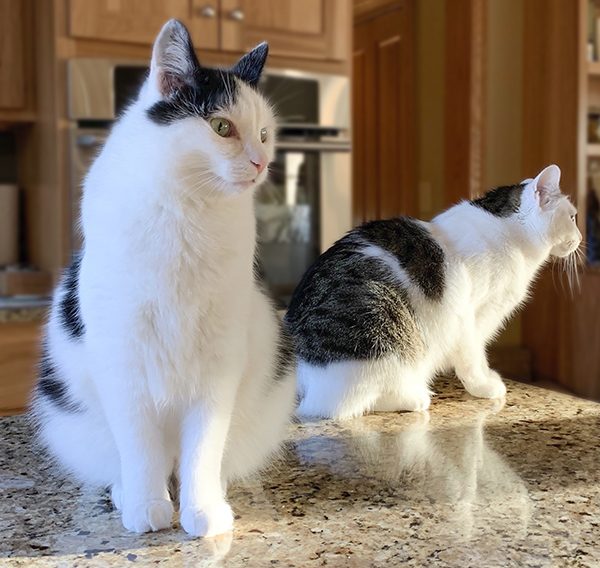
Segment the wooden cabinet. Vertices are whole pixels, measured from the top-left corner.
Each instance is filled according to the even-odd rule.
[[[28,104],[26,89],[26,72],[27,48],[26,41],[31,41],[27,21],[29,14],[28,3],[22,0],[0,0],[0,109],[15,110],[23,110]]]
[[[296,0],[221,0],[221,49],[233,51],[245,51],[264,40],[268,40],[271,54],[296,58],[342,60],[347,57],[348,50],[349,34],[336,28],[339,23],[347,21],[350,4],[345,0],[304,0],[300,2]]]
[[[414,187],[414,157],[415,135],[414,120],[415,74],[413,57],[414,45],[414,0],[397,0],[386,4],[383,9],[377,6],[374,12],[361,13],[354,23],[353,72],[353,219],[355,224],[374,219],[415,214],[416,197]]]
[[[349,42],[349,30],[339,30],[340,24],[349,20],[350,0],[234,0],[69,0],[69,34],[76,38],[151,45],[158,31],[168,18],[178,18],[190,29],[196,48],[238,52],[243,52],[265,40],[269,41],[271,54],[303,59],[342,61],[347,58]]]
[[[35,369],[39,351],[40,322],[13,322],[13,323],[0,323],[0,415],[13,414],[23,411],[27,405],[35,380]]]
[[[189,18],[189,0],[70,0],[69,7],[69,30],[72,37],[147,44],[152,43],[158,31],[168,18],[176,18],[186,22]]]

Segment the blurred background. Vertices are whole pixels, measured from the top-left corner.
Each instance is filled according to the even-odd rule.
[[[578,221],[587,246],[581,291],[570,295],[557,267],[545,269],[535,287],[533,299],[489,350],[493,364],[502,374],[600,400],[600,3],[583,0],[0,0],[0,413],[9,414],[23,410],[33,379],[40,329],[53,283],[82,241],[76,227],[82,178],[124,105],[134,95],[146,73],[152,41],[167,18],[179,18],[190,30],[202,64],[227,66],[260,41],[268,40],[271,54],[260,87],[276,106],[282,123],[270,181],[258,191],[257,201],[260,271],[282,308],[308,264],[346,230],[365,220],[405,214],[428,219],[460,199],[474,197],[492,186],[519,182],[553,162],[563,170],[563,191],[570,194],[579,209]]]

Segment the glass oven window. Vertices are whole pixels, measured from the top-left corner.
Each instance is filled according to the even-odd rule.
[[[258,270],[280,307],[286,307],[296,286],[306,270],[318,256],[320,239],[319,226],[319,195],[320,185],[319,156],[318,152],[279,151],[270,167],[270,177],[259,189],[256,196],[256,207],[258,242]]]

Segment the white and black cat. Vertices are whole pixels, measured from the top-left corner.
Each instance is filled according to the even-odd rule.
[[[540,268],[551,257],[574,259],[582,238],[575,222],[576,209],[559,190],[560,169],[549,165],[533,180],[492,190],[479,199],[459,203],[427,223],[407,217],[369,222],[351,231],[324,253],[306,273],[294,294],[286,318],[299,358],[298,381],[301,400],[299,415],[347,419],[374,410],[424,410],[430,405],[430,385],[436,373],[453,368],[469,393],[480,398],[504,397],[506,390],[502,380],[487,364],[486,345],[516,308],[525,300],[530,286]]]
[[[254,277],[255,229],[253,190],[265,180],[274,152],[275,120],[271,107],[256,89],[267,55],[267,44],[261,44],[228,70],[207,69],[198,63],[187,29],[175,20],[163,27],[154,45],[150,73],[138,96],[117,123],[85,180],[82,215],[85,250],[67,271],[55,293],[45,337],[39,380],[31,406],[43,441],[62,465],[87,484],[111,487],[113,500],[127,529],[138,532],[161,529],[172,525],[173,508],[166,483],[175,467],[179,467],[181,525],[191,535],[211,535],[231,530],[234,516],[226,500],[226,482],[257,469],[273,454],[284,436],[296,400],[292,350],[269,301]]]

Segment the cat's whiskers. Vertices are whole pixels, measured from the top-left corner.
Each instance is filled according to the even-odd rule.
[[[560,275],[561,289],[564,290],[563,277],[563,273],[566,277],[570,296],[574,298],[574,293],[581,291],[581,285],[580,272],[585,263],[585,246],[582,244],[565,258],[556,259],[560,265],[562,270]]]

